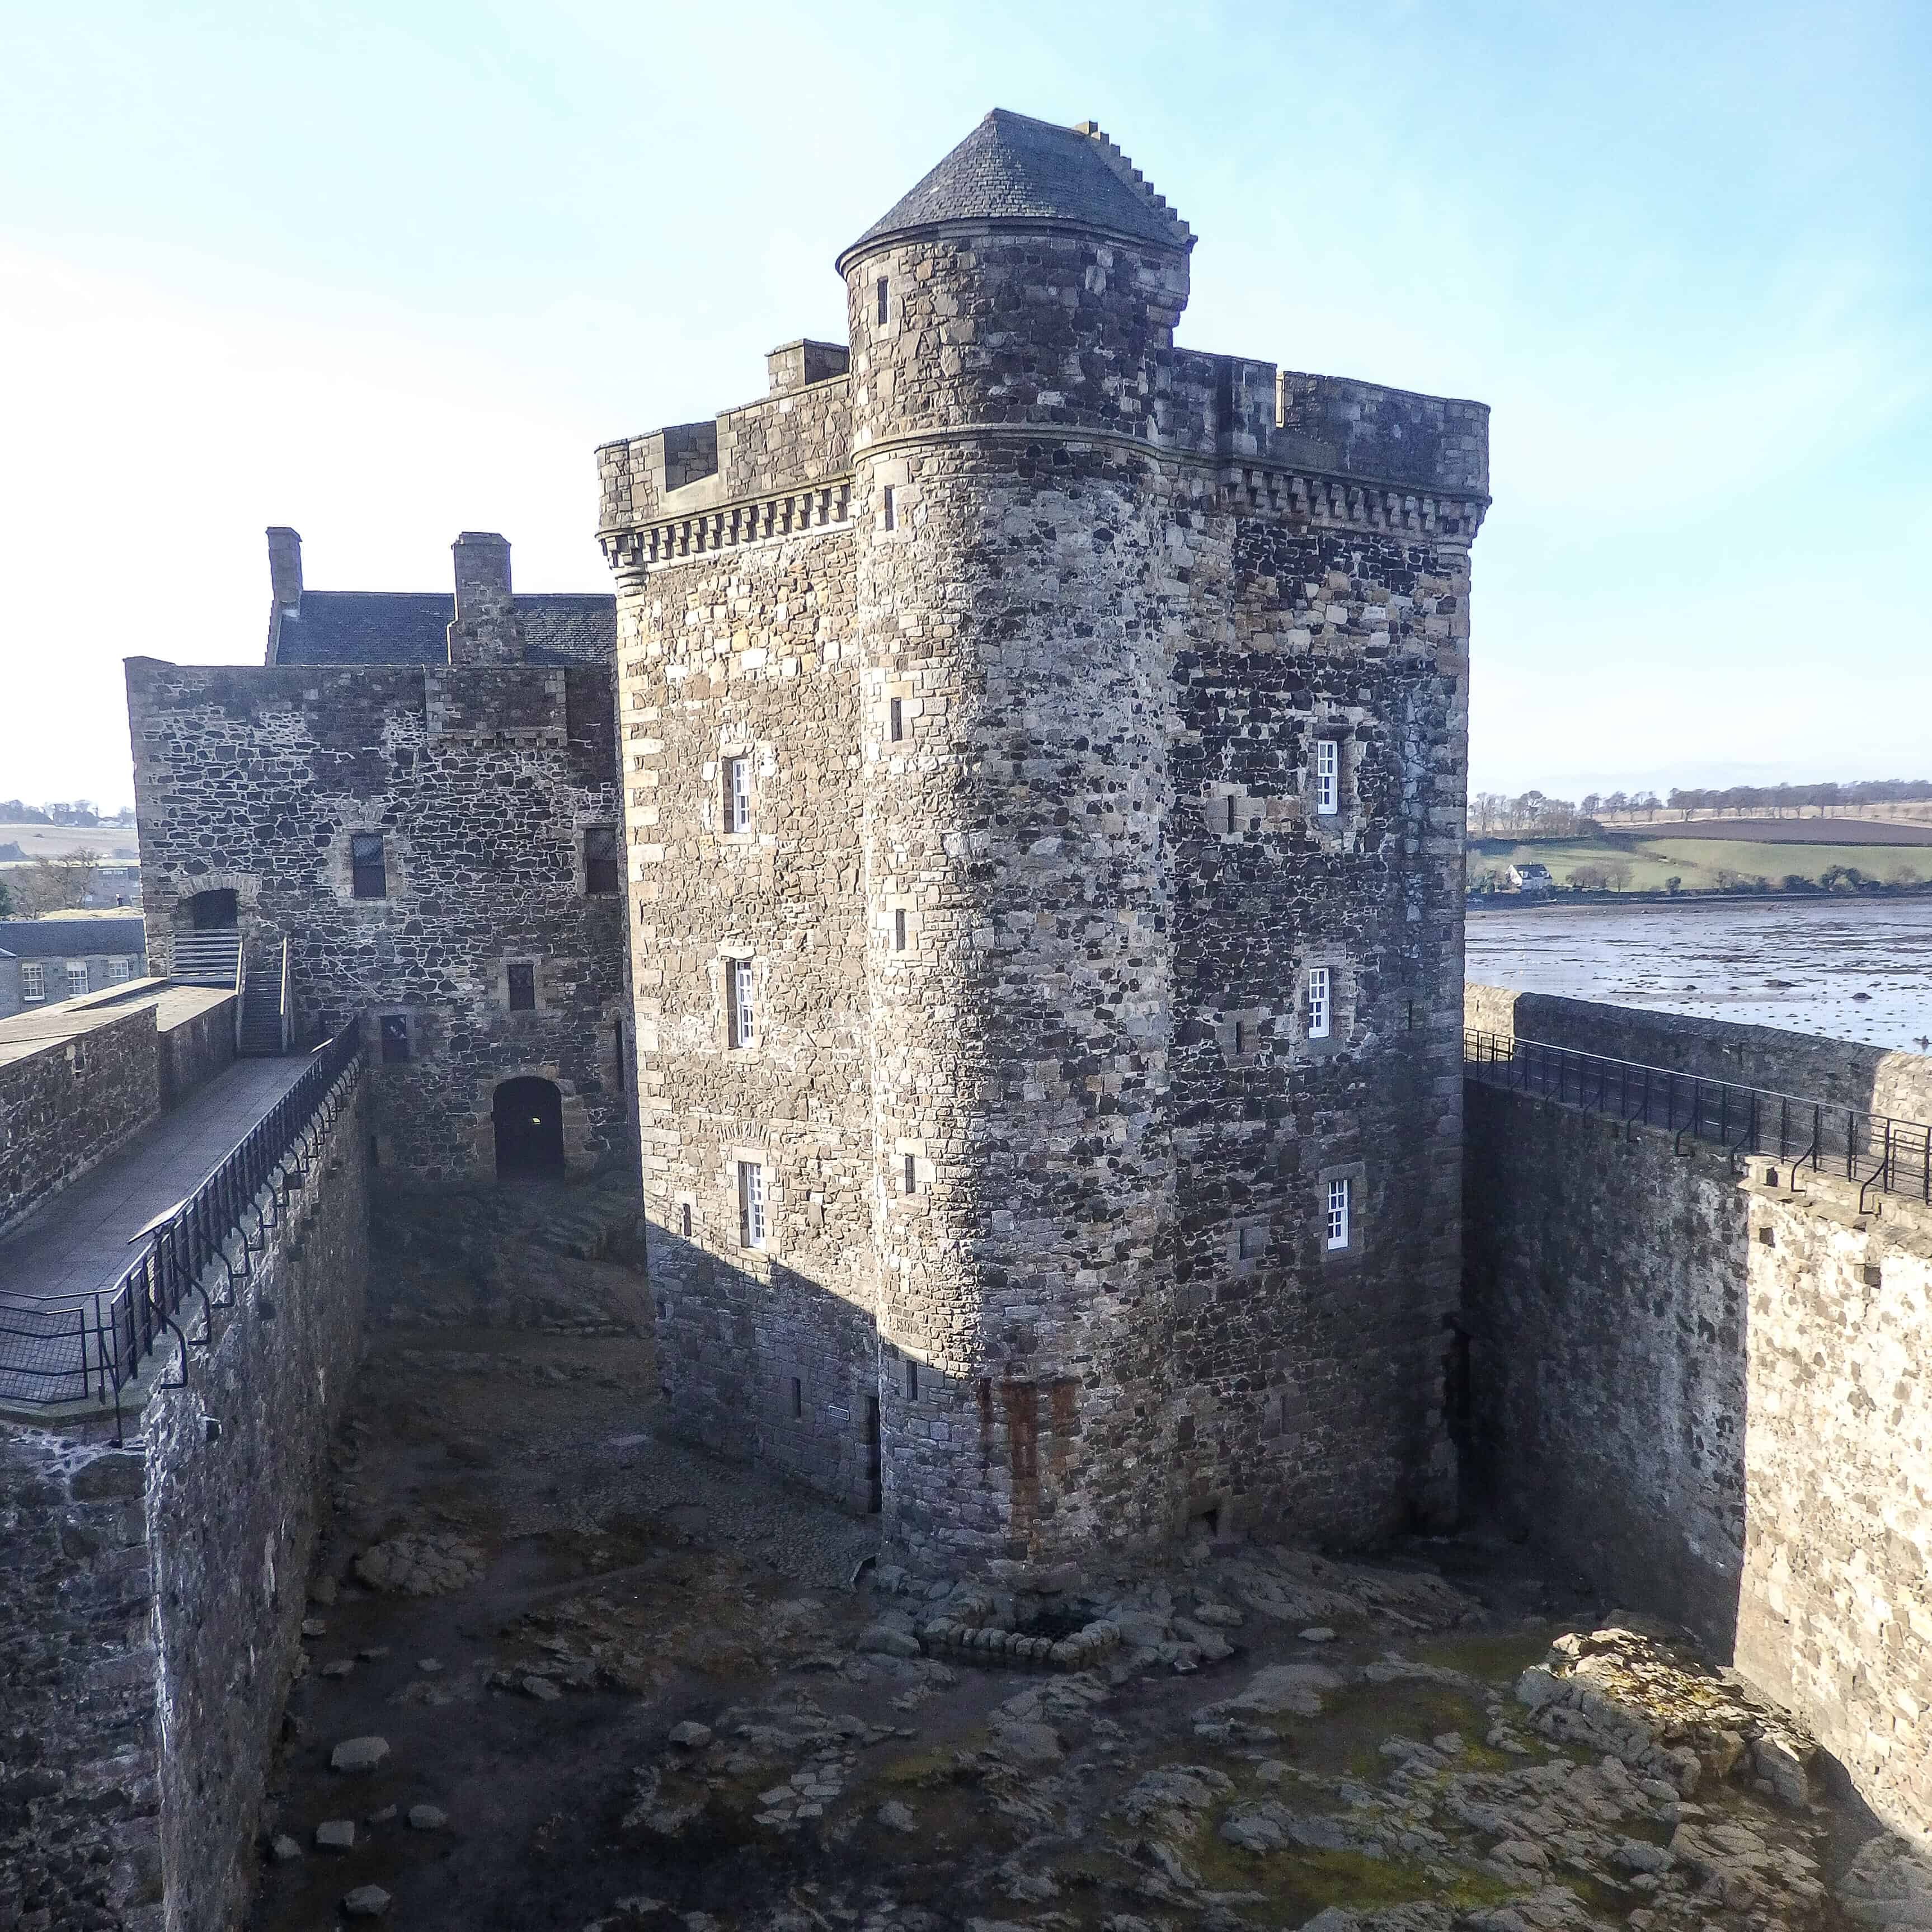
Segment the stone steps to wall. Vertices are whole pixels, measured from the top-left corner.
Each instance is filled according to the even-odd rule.
[[[239,1052],[245,1057],[276,1056],[283,1051],[279,974],[272,980],[261,973],[249,973],[244,979],[238,1045]]]

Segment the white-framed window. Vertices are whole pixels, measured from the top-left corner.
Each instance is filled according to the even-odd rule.
[[[757,1034],[754,1004],[752,962],[728,958],[724,962],[728,1044],[733,1049],[748,1047],[754,1043]]]
[[[1345,1178],[1332,1179],[1327,1183],[1326,1246],[1331,1252],[1347,1249],[1350,1246],[1352,1230],[1352,1181]]]
[[[21,998],[23,1004],[40,1003],[46,999],[45,968],[40,962],[28,962],[22,964],[20,969]]]
[[[752,766],[749,757],[740,756],[723,760],[722,804],[724,832],[732,834],[748,832],[751,827],[752,808]]]
[[[1318,815],[1334,815],[1340,812],[1340,746],[1336,740],[1324,738],[1316,740],[1315,748],[1315,784],[1316,809]]]
[[[67,996],[70,998],[85,994],[90,990],[88,966],[85,960],[67,962],[66,968]]]
[[[132,977],[134,960],[130,956],[115,956],[108,960],[107,977],[110,983],[125,982]]]
[[[1332,1006],[1330,969],[1326,967],[1312,967],[1308,970],[1306,984],[1307,1036],[1311,1039],[1326,1039],[1330,1033]]]
[[[758,1250],[765,1247],[766,1236],[766,1202],[764,1170],[760,1162],[740,1160],[737,1164],[741,1246]]]

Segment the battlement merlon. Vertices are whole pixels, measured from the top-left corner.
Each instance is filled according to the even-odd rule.
[[[1470,503],[1478,518],[1489,502],[1489,406],[1474,400],[1432,396],[1354,379],[1282,369],[1270,362],[1178,348],[1166,359],[1164,383],[1152,412],[1153,448],[1219,466],[1232,462],[1336,483]],[[608,540],[654,524],[707,514],[778,495],[844,485],[850,471],[850,384],[838,346],[800,341],[770,352],[772,394],[708,421],[675,425],[599,446],[600,533]]]

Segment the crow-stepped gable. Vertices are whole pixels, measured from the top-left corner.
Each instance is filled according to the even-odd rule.
[[[765,1458],[885,1517],[889,1538],[914,1558],[1036,1575],[1096,1550],[1154,1544],[1197,1522],[1361,1540],[1448,1511],[1454,1486],[1442,1390],[1459,1265],[1462,910],[1470,548],[1487,502],[1486,409],[1176,346],[1193,236],[1102,133],[995,112],[842,256],[850,346],[802,342],[774,352],[764,400],[602,448],[601,537],[617,584],[618,674],[644,1166],[661,1352],[671,1412],[698,1438]]]

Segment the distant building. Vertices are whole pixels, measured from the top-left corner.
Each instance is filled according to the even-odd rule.
[[[36,920],[0,920],[0,1018],[62,1001],[142,976],[146,970],[144,931],[142,919],[64,918],[56,916]]]
[[[1508,876],[1511,889],[1525,896],[1539,896],[1548,895],[1556,890],[1556,883],[1547,866],[1540,862],[1510,866]]]

